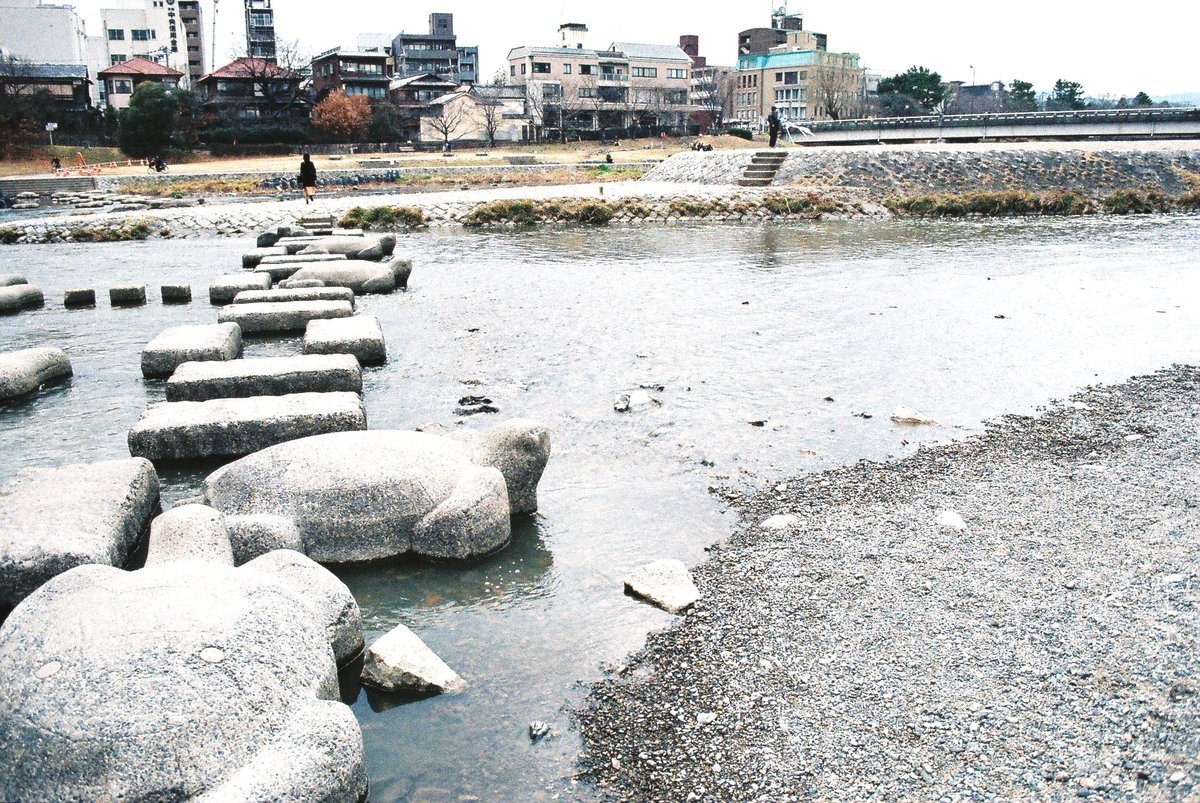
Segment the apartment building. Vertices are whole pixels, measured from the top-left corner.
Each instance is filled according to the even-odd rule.
[[[585,48],[586,24],[568,23],[559,27],[559,46],[523,46],[512,49],[508,55],[510,83],[525,87],[528,112],[535,129],[544,137],[568,136],[587,131],[625,131],[632,128],[659,129],[686,127],[690,113],[691,58],[677,46],[614,42],[605,51]]]
[[[46,4],[40,0],[0,0],[0,51],[25,62],[61,65],[87,64],[87,42],[84,22],[71,6]]]
[[[272,63],[277,62],[277,48],[272,0],[244,0],[246,43],[246,57]]]
[[[191,86],[204,74],[206,63],[204,54],[206,39],[198,0],[144,0],[142,7],[101,9],[102,29],[97,35],[88,37],[88,63],[91,74],[97,76],[109,67],[140,57],[182,74],[181,86]],[[93,100],[98,104],[107,103],[108,81],[97,80],[93,88]]]
[[[692,118],[702,133],[733,118],[734,110],[733,102],[734,98],[735,68],[708,64],[707,57],[700,55],[699,37],[695,35],[681,35],[679,47],[692,61],[689,100],[692,110]]]
[[[408,34],[402,32],[392,39],[391,48],[395,76],[402,78],[429,73],[444,76],[461,84],[473,84],[478,81],[479,51],[477,46],[459,46],[454,30],[453,13],[434,13],[429,15],[429,34]]]
[[[309,113],[306,93],[302,87],[304,77],[298,72],[265,60],[241,57],[203,77],[197,84],[197,89],[207,110],[227,119],[253,120],[257,119],[284,122],[306,120]]]
[[[19,61],[8,65],[0,73],[0,98],[9,95],[29,95],[45,93],[51,100],[55,113],[85,111],[91,107],[89,87],[91,82],[88,78],[86,64],[56,64]]]
[[[341,91],[348,95],[361,95],[373,102],[386,100],[391,79],[391,61],[387,54],[381,51],[364,51],[338,47],[322,53],[312,60],[312,88],[319,101],[332,92]]]
[[[782,34],[783,42],[760,53],[750,52],[739,55],[734,93],[734,115],[739,124],[761,126],[774,106],[784,121],[841,119],[861,113],[866,95],[866,75],[859,63],[859,55],[851,53],[829,53],[825,35],[791,27],[784,29],[770,29]],[[747,39],[747,31],[739,35],[739,47],[755,48],[771,40],[760,32],[769,29],[753,29],[756,35]],[[797,17],[785,17],[788,25],[800,24]]]

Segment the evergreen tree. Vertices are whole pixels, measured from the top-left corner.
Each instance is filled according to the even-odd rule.
[[[915,102],[919,106],[921,111],[929,112],[938,107],[947,96],[948,91],[939,74],[924,67],[913,66],[903,73],[881,80],[878,89],[879,95],[897,95]]]
[[[147,157],[162,153],[172,144],[178,118],[178,105],[175,95],[160,83],[148,81],[139,84],[131,97],[129,106],[120,117],[120,126],[118,134],[118,144],[122,151],[133,157]]]
[[[1013,110],[1024,111],[1035,111],[1037,107],[1037,98],[1032,83],[1014,78],[1007,91]]]

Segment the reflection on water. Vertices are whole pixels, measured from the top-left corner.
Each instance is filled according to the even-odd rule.
[[[444,566],[413,561],[337,570],[362,606],[369,640],[402,621],[470,684],[465,695],[414,700],[365,694],[346,673],[343,691],[363,726],[374,800],[540,799],[564,790],[579,745],[564,709],[579,702],[582,686],[673,617],[622,595],[621,577],[632,567],[665,556],[696,563],[729,526],[709,486],[759,487],[796,471],[909,453],[917,444],[969,434],[987,416],[1024,411],[1080,386],[1199,359],[1200,274],[1194,267],[1200,218],[1156,218],[936,223],[859,221],[792,225],[719,226],[696,224],[485,232],[440,229],[403,236],[398,249],[417,261],[410,292],[360,300],[359,310],[381,318],[392,359],[364,374],[364,399],[372,429],[451,425],[461,397],[482,394],[508,415],[539,418],[551,427],[554,453],[540,487],[540,514],[517,523],[511,547],[474,565]],[[0,408],[0,479],[22,467],[125,456],[125,434],[148,402],[163,399],[163,382],[144,382],[138,366],[141,347],[164,327],[215,320],[202,290],[213,276],[234,270],[247,243],[213,240],[4,248],[5,257],[47,291],[47,308],[0,320],[2,348],[60,345],[74,360],[76,377],[31,400]],[[185,306],[66,312],[56,303],[65,288],[128,283],[192,283],[198,301]],[[170,501],[196,494],[212,464],[163,470],[164,496]],[[625,415],[611,409],[617,394],[643,384],[661,385],[660,406]],[[299,338],[247,339],[246,356],[298,354]],[[902,429],[887,418],[900,405],[916,407],[943,425]],[[527,726],[532,719],[551,723],[557,734],[533,746]],[[474,416],[460,426],[486,427],[490,416]]]

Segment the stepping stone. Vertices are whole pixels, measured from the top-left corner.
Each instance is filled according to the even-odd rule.
[[[192,302],[192,291],[190,285],[163,285],[161,288],[161,296],[164,304],[185,304]]]
[[[266,248],[258,248],[246,253],[242,256],[242,265],[245,270],[253,270],[263,258],[270,256],[280,256],[288,254],[286,249],[281,247],[268,247]]]
[[[168,377],[182,364],[190,362],[235,360],[240,356],[242,349],[241,327],[234,323],[219,323],[207,325],[188,325],[170,328],[157,335],[143,350],[141,361],[142,374],[147,378]]]
[[[385,363],[387,359],[385,339],[377,317],[361,315],[337,320],[313,320],[306,327],[303,349],[305,354],[353,354],[363,365],[376,365]]]
[[[289,395],[215,400],[200,402],[169,402],[149,407],[127,435],[130,454],[156,461],[244,456],[283,442],[320,434],[366,429],[366,415],[360,398],[354,392],[302,393]]]
[[[0,354],[0,400],[14,399],[36,392],[42,386],[72,376],[72,365],[65,352],[57,348],[31,348]]]
[[[24,309],[39,307],[44,304],[44,294],[40,288],[34,285],[22,284],[0,287],[0,314],[18,312]]]
[[[292,275],[291,280],[318,279],[328,286],[348,287],[359,295],[376,293],[385,294],[393,292],[395,288],[395,274],[391,264],[365,261],[345,260],[347,261],[319,263],[306,266]]]
[[[296,301],[346,301],[354,308],[355,298],[353,291],[347,288],[322,286],[311,288],[256,290],[241,291],[233,300],[233,304],[262,303],[278,303]]]
[[[266,257],[260,261],[258,268],[270,265],[315,263],[345,261],[349,258],[343,254],[322,254],[302,254]]]
[[[425,693],[460,693],[466,690],[466,682],[447,665],[414,633],[401,623],[373,643],[367,650],[361,675],[361,683],[392,693],[420,694]]]
[[[396,287],[406,289],[408,285],[408,281],[411,275],[413,267],[411,259],[401,258],[393,258],[390,262],[394,273]]]
[[[252,274],[226,275],[219,277],[210,284],[209,293],[210,302],[214,305],[230,304],[239,292],[252,289],[263,290],[270,289],[273,279],[265,273],[250,273]]]
[[[169,402],[188,401],[196,402],[222,398],[241,398],[259,396],[277,396],[308,392],[345,392],[362,393],[362,368],[353,356],[340,354],[243,359],[220,363],[208,362],[192,362],[181,365],[167,382],[166,397]]]
[[[146,304],[146,289],[145,285],[124,285],[111,288],[109,289],[110,304],[115,307],[120,306],[141,306]]]
[[[17,274],[9,274],[0,274],[0,287],[4,287],[18,285],[26,285],[28,282],[25,276]]]
[[[218,316],[220,322],[234,322],[240,325],[243,334],[304,331],[310,321],[319,319],[348,318],[354,314],[350,303],[345,301],[294,301],[286,302],[232,304],[221,309]]]
[[[267,258],[279,261],[261,263],[255,268],[256,272],[269,274],[275,282],[289,278],[303,267],[315,262],[329,262],[346,261],[345,256],[335,255],[321,255],[321,259],[312,259],[296,256]]]
[[[671,559],[664,559],[642,566],[630,574],[624,581],[626,591],[647,600],[672,613],[681,613],[699,600],[700,594],[682,561]]]
[[[123,459],[113,461],[21,470],[0,488],[0,608],[13,607],[47,580],[79,565],[97,563],[121,567],[137,546],[159,502],[159,482],[152,465],[143,459]]]
[[[326,286],[323,281],[315,279],[309,279],[299,280],[292,279],[282,281],[279,285],[279,289],[308,289],[322,287]]]
[[[64,292],[64,306],[68,308],[90,307],[96,305],[96,294],[94,289],[69,289]]]

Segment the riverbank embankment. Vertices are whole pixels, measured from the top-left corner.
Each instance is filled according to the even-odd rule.
[[[878,198],[929,194],[1019,190],[1034,193],[1066,191],[1106,194],[1119,190],[1151,187],[1172,195],[1196,189],[1200,173],[1200,149],[1194,142],[1027,143],[789,148],[779,151],[787,154],[773,182],[773,187],[858,188]],[[682,153],[671,157],[645,174],[646,181],[721,185],[737,183],[751,162],[753,152],[727,151],[711,153]]]
[[[1200,489],[1197,465],[1200,369],[1177,367],[1116,386],[1091,388],[1035,418],[1006,416],[979,436],[893,462],[860,464],[796,478],[740,504],[743,525],[694,572],[704,598],[677,626],[650,637],[647,648],[595,689],[581,721],[591,775],[608,798],[661,800],[1054,799],[1073,797],[1191,800],[1200,788],[1200,759],[1195,748],[1198,716]]]

